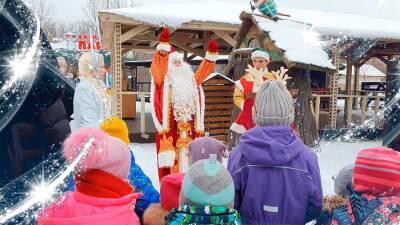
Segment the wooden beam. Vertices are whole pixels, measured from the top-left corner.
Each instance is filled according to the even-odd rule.
[[[184,50],[185,51],[192,53],[199,56],[203,57],[205,56],[205,52],[203,51],[202,51],[192,48],[191,47],[184,44],[178,41],[171,41],[171,44],[180,48]]]
[[[161,35],[162,31],[161,31],[159,35],[157,35],[156,39],[149,44],[150,47],[154,47],[159,43],[159,39]],[[177,29],[172,27],[168,27],[169,31],[170,31],[170,35],[172,35]]]
[[[213,30],[214,33],[225,41],[233,47],[237,46],[236,45],[236,42],[227,32],[215,30],[214,32]]]
[[[121,38],[121,24],[115,22],[114,27],[114,31],[112,59],[113,78],[112,87],[112,114],[117,117],[122,119],[122,78],[123,75],[122,70],[122,48],[121,43],[122,45]]]
[[[100,22],[121,23],[119,24],[130,25],[136,25],[143,24],[143,22],[139,21],[126,17],[106,12],[98,12]]]
[[[198,56],[194,54],[193,54],[186,59],[189,61],[190,61],[194,59],[194,58]]]
[[[133,37],[137,35],[142,33],[143,32],[152,28],[151,26],[147,25],[139,25],[121,35],[121,43],[123,43],[127,41]]]
[[[331,97],[329,107],[330,121],[330,125],[332,129],[336,129],[337,125],[337,111],[338,91],[339,70],[341,54],[340,49],[334,48],[332,50],[332,57],[333,63],[336,67],[336,71],[335,72],[331,74],[330,81],[330,91]]]
[[[186,23],[182,24],[181,29],[185,29],[202,30],[215,30],[228,31],[237,32],[239,28],[239,24],[236,25],[232,24],[225,23],[211,22],[189,22],[191,23]]]
[[[352,51],[348,52],[348,56],[351,60],[352,65],[353,64],[357,64],[357,62],[367,54],[367,52],[371,50],[377,44],[377,40],[371,39],[367,39],[358,44],[357,44],[356,48]]]
[[[382,55],[386,56],[393,55],[400,55],[400,49],[386,49],[388,50],[380,49],[374,49],[369,52],[373,55]]]
[[[389,60],[385,58],[383,57],[385,56],[378,56],[375,58],[377,58],[381,61],[387,65],[389,62]]]
[[[189,47],[195,48],[197,48],[204,45],[201,43],[193,43],[189,45],[191,46]]]
[[[354,76],[354,88],[353,86],[354,91],[354,95],[358,95],[359,89],[359,77],[360,65],[356,65],[355,67]],[[359,105],[357,104],[359,103],[358,100],[359,100],[358,97],[355,97],[353,103],[353,108],[356,110],[358,110]]]
[[[155,42],[156,44],[156,46],[159,42],[159,37],[158,37],[151,35],[138,35],[136,36],[131,38],[130,40],[137,40]],[[180,41],[187,43],[202,43],[203,41],[203,39],[198,39],[182,36],[176,37],[178,36],[173,36],[172,35],[171,40],[175,40]],[[155,45],[153,46],[149,46],[151,47],[155,47]]]
[[[127,49],[141,51],[146,51],[155,52],[156,50],[157,49],[147,46],[137,45],[135,46],[127,44],[123,44],[125,45],[122,45],[122,47]]]
[[[101,31],[102,37],[102,44],[104,49],[111,51],[113,50],[113,43],[114,29],[114,25],[113,23],[105,22],[107,23],[102,23],[102,28],[101,26],[102,32]]]
[[[211,38],[211,32],[209,31],[204,31],[203,36],[204,36],[203,39],[203,47],[204,51],[207,51],[208,47],[208,43]]]
[[[347,58],[347,64],[346,75],[345,90],[345,94],[347,95],[351,95],[352,84],[352,80],[353,68],[352,61],[350,56],[348,53]],[[351,118],[348,117],[351,116],[352,105],[351,101],[353,100],[350,98],[345,98],[345,121],[346,121],[348,125],[351,119]]]

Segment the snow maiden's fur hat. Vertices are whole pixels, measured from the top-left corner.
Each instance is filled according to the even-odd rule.
[[[96,53],[87,52],[82,54],[79,60],[79,65],[78,63],[79,70],[79,74],[82,76],[93,76],[94,72],[100,68],[104,67],[104,58],[101,54],[97,53]]]
[[[255,48],[255,50],[254,48],[252,52],[251,59],[254,60],[256,58],[262,58],[266,60],[267,61],[269,61],[271,56],[270,57],[270,53],[266,50],[262,48]]]
[[[130,151],[127,145],[122,140],[108,135],[99,129],[91,128],[87,128],[83,127],[73,132],[65,141],[63,145],[63,156],[70,165],[81,154],[83,150],[87,149],[86,152],[78,164],[78,173],[83,173],[91,169],[98,169],[123,179],[127,179],[129,174],[131,164]]]

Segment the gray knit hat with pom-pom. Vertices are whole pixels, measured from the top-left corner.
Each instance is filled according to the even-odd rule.
[[[260,127],[263,126],[285,126],[289,125],[293,122],[294,118],[293,105],[293,99],[290,93],[282,82],[278,81],[266,81],[261,87],[257,93],[255,103],[253,114],[253,119],[256,125]]]

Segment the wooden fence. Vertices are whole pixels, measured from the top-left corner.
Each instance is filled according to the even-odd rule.
[[[359,102],[361,99],[361,104],[360,125],[364,124],[367,118],[368,106],[368,100],[374,100],[374,104],[373,108],[374,114],[374,120],[376,125],[379,126],[379,119],[378,114],[381,110],[380,106],[381,102],[385,100],[385,96],[378,96],[356,95],[338,95],[338,99],[345,99],[349,102],[348,105],[352,107],[347,107],[347,111],[344,112],[346,127],[349,128],[353,125],[355,125],[353,118],[354,110],[359,110]],[[328,95],[324,94],[324,95],[313,94],[313,102],[314,112],[317,128],[320,129],[320,116],[327,110],[321,110],[321,99],[332,99],[332,95]],[[335,127],[331,124],[330,125],[331,127]],[[338,111],[333,113],[339,113]]]

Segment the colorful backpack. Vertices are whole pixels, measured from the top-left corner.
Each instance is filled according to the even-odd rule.
[[[212,206],[191,206],[185,205],[178,208],[173,209],[170,214],[166,218],[166,225],[187,225],[191,224],[202,225],[221,224],[228,225],[241,225],[240,218],[238,211],[232,208]]]

